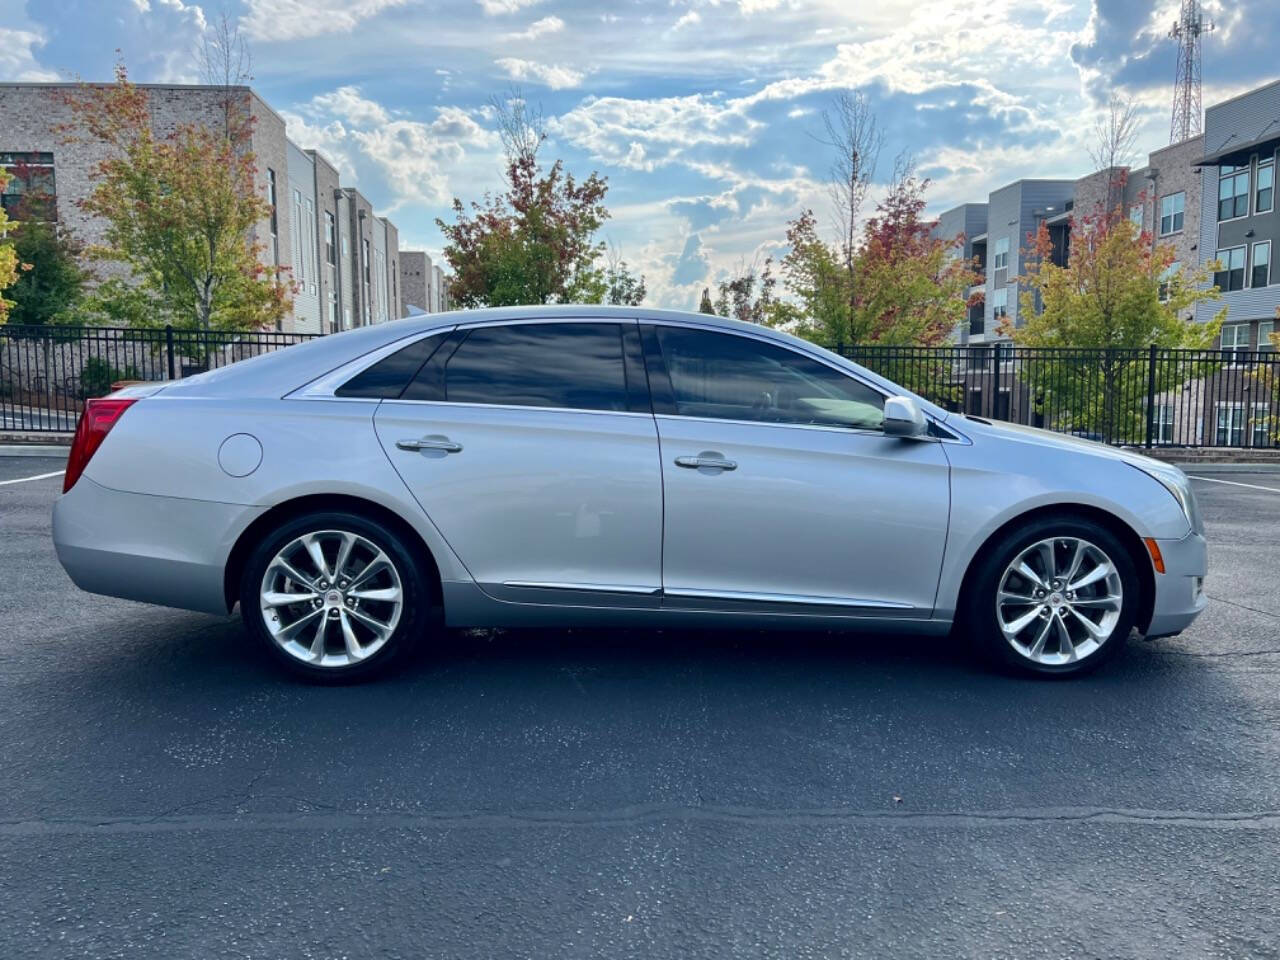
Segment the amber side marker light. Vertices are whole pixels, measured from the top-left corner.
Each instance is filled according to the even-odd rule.
[[[1155,571],[1161,574],[1165,574],[1166,570],[1162,554],[1156,540],[1151,538],[1146,538],[1144,541],[1150,555]]]
[[[110,431],[123,414],[139,398],[133,397],[125,398],[105,397],[89,399],[79,419],[69,455],[64,478],[63,493],[68,492],[79,479],[90,460]]]

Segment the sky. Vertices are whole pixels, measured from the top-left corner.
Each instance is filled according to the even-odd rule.
[[[293,141],[322,151],[399,228],[401,247],[439,255],[443,242],[435,219],[449,216],[452,197],[469,201],[501,187],[502,162],[490,99],[509,95],[514,83],[547,120],[546,158],[560,157],[579,178],[594,170],[608,178],[610,218],[602,235],[646,280],[652,304],[694,308],[703,288],[784,251],[786,223],[805,207],[832,223],[826,179],[833,158],[821,141],[822,115],[841,89],[865,94],[885,134],[879,180],[888,179],[894,156],[906,152],[930,183],[926,196],[933,214],[962,202],[983,201],[991,190],[1021,177],[1077,177],[1088,173],[1094,123],[1112,93],[1134,97],[1141,111],[1140,150],[1163,147],[1168,141],[1176,45],[1167,35],[1177,13],[1177,0],[924,0],[866,3],[849,0],[678,0],[615,2],[553,0],[0,0],[0,80],[107,80],[118,55],[138,82],[197,82],[196,51],[208,26],[224,12],[237,23],[253,49],[253,86],[286,120]],[[1279,78],[1280,3],[1273,0],[1205,2],[1216,29],[1204,42],[1204,105]]]

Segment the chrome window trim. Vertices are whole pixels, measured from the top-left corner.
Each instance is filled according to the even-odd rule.
[[[424,400],[413,400],[396,398],[374,401],[387,404],[452,407],[522,411],[530,411],[647,418],[652,419],[653,414],[641,411],[623,411],[585,408],[567,408],[513,404],[497,404],[456,401]]]

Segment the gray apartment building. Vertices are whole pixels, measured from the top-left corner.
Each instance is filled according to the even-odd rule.
[[[162,134],[188,123],[220,124],[226,96],[241,98],[254,124],[250,146],[256,157],[260,190],[272,208],[271,215],[254,230],[267,264],[288,266],[297,285],[292,314],[281,323],[283,331],[325,333],[402,317],[400,290],[398,232],[393,223],[375,215],[371,204],[356,190],[341,186],[336,168],[315,150],[303,150],[288,139],[285,121],[249,87],[224,88],[192,85],[139,85],[147,92],[154,130]],[[59,129],[74,119],[62,99],[74,84],[0,84],[0,168],[19,170],[53,201],[47,205],[47,216],[65,223],[86,244],[101,238],[104,225],[81,212],[77,202],[92,190],[92,170],[102,156],[95,144],[67,144]],[[12,181],[0,201],[8,207],[19,202],[24,185],[20,179]]]
[[[998,332],[1003,323],[1018,324],[1019,279],[1025,274],[1024,256],[1030,237],[1036,233],[1041,222],[1054,219],[1070,209],[1075,183],[1067,180],[1018,180],[991,193],[986,203],[963,204],[942,214],[935,229],[938,235],[948,238],[958,236],[962,224],[965,239],[963,255],[977,259],[979,271],[986,275],[982,287],[983,303],[972,308],[966,324],[957,332],[957,343],[983,343],[1006,338]],[[970,289],[970,296],[980,288]]]
[[[1201,264],[1216,259],[1222,266],[1213,279],[1223,294],[1220,301],[1199,304],[1196,318],[1206,322],[1225,306],[1228,311],[1220,338],[1223,350],[1271,350],[1270,336],[1276,332],[1277,311],[1280,307],[1280,272],[1274,264],[1280,252],[1280,217],[1276,203],[1276,174],[1280,159],[1280,80],[1207,109],[1204,124],[1204,154],[1194,162],[1202,183],[1198,237]]]

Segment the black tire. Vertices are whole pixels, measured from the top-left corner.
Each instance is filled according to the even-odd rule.
[[[247,630],[271,659],[294,675],[315,683],[348,683],[372,679],[404,661],[420,641],[431,620],[432,589],[422,561],[398,530],[359,514],[341,511],[323,511],[291,519],[263,537],[247,558],[239,590],[240,612]],[[322,591],[283,577],[285,591],[308,589],[327,598],[334,593],[342,596],[347,607],[365,605],[363,612],[369,617],[395,624],[389,635],[372,632],[355,614],[323,607],[316,612],[320,619],[333,617],[319,643],[322,656],[327,659],[351,658],[346,652],[345,625],[375,649],[364,658],[347,663],[317,664],[285,649],[286,641],[278,642],[263,610],[261,594],[265,578],[278,553],[303,536],[324,532],[320,539],[323,556],[331,565],[336,563],[339,541],[333,539],[333,533],[348,533],[359,539],[352,549],[347,569],[357,571],[356,563],[371,556],[370,546],[382,551],[394,569],[394,577],[385,570],[351,589],[369,590],[381,585],[400,588],[402,598],[397,613],[394,603],[353,598],[347,603],[345,593],[332,589]],[[278,623],[286,627],[311,612],[310,602],[280,606]],[[299,557],[295,568],[304,576],[313,577],[314,563],[306,567],[306,557]],[[313,620],[318,631],[304,624],[297,634],[318,632],[320,620]],[[282,577],[277,566],[272,577]]]
[[[1041,517],[1004,533],[985,554],[967,580],[957,628],[968,634],[979,653],[999,668],[1021,674],[1042,677],[1076,676],[1097,669],[1119,653],[1135,625],[1140,607],[1140,584],[1132,555],[1117,537],[1106,528],[1092,521],[1063,515]],[[1122,590],[1119,616],[1107,638],[1081,658],[1063,663],[1041,663],[1015,648],[1013,641],[1006,639],[997,614],[997,596],[1006,570],[1023,551],[1044,541],[1058,538],[1072,538],[1093,545],[1105,554],[1115,568]],[[1011,625],[1020,611],[1031,612],[1033,603],[1022,607],[1009,608]],[[1064,612],[1063,621],[1071,624],[1073,618]],[[1034,631],[1038,626],[1034,620],[1027,630]]]

